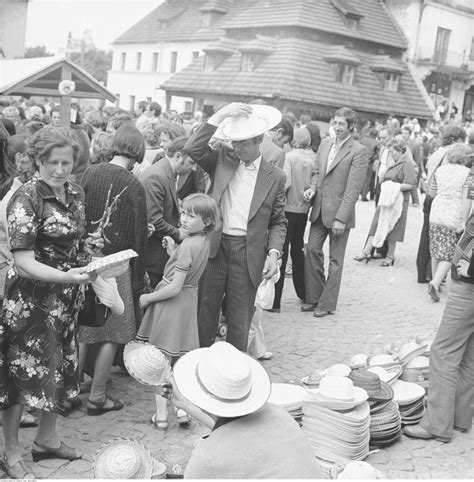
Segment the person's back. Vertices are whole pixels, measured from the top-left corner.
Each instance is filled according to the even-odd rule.
[[[285,188],[287,189],[286,194],[286,203],[285,212],[307,213],[310,207],[308,202],[303,199],[303,192],[307,189],[311,182],[311,177],[314,160],[313,151],[310,149],[300,149],[294,149],[286,154],[285,165],[285,170],[287,177]]]
[[[254,413],[231,421],[214,430],[207,439],[203,439],[195,449],[186,469],[184,477],[190,479],[322,479],[322,473],[309,444],[299,426],[286,411],[268,402],[262,409]]]

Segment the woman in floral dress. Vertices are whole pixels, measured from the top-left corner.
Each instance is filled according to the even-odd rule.
[[[3,425],[5,449],[0,465],[10,478],[35,478],[34,474],[22,458],[18,432],[22,408],[26,405],[40,410],[39,427],[32,449],[33,461],[49,458],[62,458],[70,460],[81,458],[81,454],[59,440],[56,430],[57,414],[64,412],[64,401],[79,394],[78,355],[75,328],[83,297],[80,285],[89,282],[89,276],[79,264],[85,264],[86,256],[84,249],[91,250],[94,243],[90,238],[83,240],[85,232],[84,194],[79,185],[68,181],[78,152],[68,132],[57,128],[44,128],[35,134],[30,143],[28,154],[36,163],[39,174],[16,191],[7,207],[9,238],[14,261],[7,274],[4,300],[0,324],[0,408],[3,412]]]

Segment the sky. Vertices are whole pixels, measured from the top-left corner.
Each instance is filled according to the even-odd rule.
[[[112,41],[152,10],[161,4],[163,0],[29,0],[26,33],[26,46],[31,47],[44,44],[50,52],[56,54],[60,48],[65,48],[68,32],[72,32],[73,37],[80,38],[86,29],[91,30],[93,41],[98,48],[109,49]]]

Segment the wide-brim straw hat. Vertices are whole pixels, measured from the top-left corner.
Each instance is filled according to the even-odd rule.
[[[216,342],[211,347],[195,349],[181,357],[176,363],[173,370],[175,382],[180,392],[191,402],[207,412],[220,417],[234,417],[246,415],[258,411],[267,401],[271,392],[271,382],[268,374],[261,364],[248,355],[238,350],[227,342]]]
[[[351,371],[349,378],[353,381],[353,385],[365,389],[369,396],[368,401],[370,402],[384,402],[392,400],[394,395],[393,390],[388,383],[382,381],[378,374],[372,372],[362,368]]]
[[[104,257],[95,259],[85,267],[85,273],[94,273],[101,276],[104,279],[113,277],[117,277],[126,272],[129,266],[129,260],[139,255],[133,249],[129,249],[108,255]]]
[[[155,468],[155,462],[152,456],[144,445],[137,441],[125,438],[119,438],[110,441],[100,447],[94,457],[93,464],[94,477],[97,479],[151,479]]]
[[[302,408],[303,403],[309,396],[305,388],[291,383],[272,383],[271,388],[271,393],[268,401],[289,411],[289,410],[296,411]]]
[[[367,371],[377,374],[382,381],[391,384],[400,377],[403,371],[402,366],[398,364],[393,365],[384,367],[380,366],[374,366],[367,368]]]
[[[221,122],[214,134],[214,138],[230,141],[239,141],[253,138],[263,134],[278,125],[282,118],[281,112],[277,109],[273,107],[264,105],[253,105],[245,104],[252,109],[252,113],[247,116],[236,116],[228,117]]]
[[[169,378],[171,373],[171,369],[168,361],[163,353],[156,347],[150,343],[138,341],[131,341],[125,345],[123,357],[125,366],[130,375],[138,381],[143,384],[151,386],[159,386],[166,382]]]
[[[367,462],[361,461],[348,461],[344,463],[337,463],[329,470],[329,477],[332,479],[361,479],[365,480],[369,479],[385,479],[384,474]]]
[[[424,354],[426,352],[427,344],[419,344],[413,341],[403,345],[400,349],[398,356],[401,364],[405,365],[412,360],[417,357]]]
[[[392,385],[394,393],[394,399],[398,404],[400,406],[408,405],[419,400],[423,398],[425,394],[425,389],[418,384],[404,381],[400,380],[396,380]]]

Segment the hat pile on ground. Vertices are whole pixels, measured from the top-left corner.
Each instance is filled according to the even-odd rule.
[[[331,462],[336,462],[342,458],[352,460],[362,460],[367,457],[369,450],[370,430],[370,411],[369,404],[365,402],[351,410],[343,412],[323,407],[314,402],[303,402],[303,429],[316,457]]]
[[[393,383],[392,387],[394,391],[394,399],[398,404],[400,412],[402,425],[413,425],[419,423],[424,413],[425,409],[424,401],[425,393],[424,388],[417,384],[400,380],[398,380]]]
[[[303,409],[303,401],[309,396],[303,387],[294,384],[286,383],[272,383],[272,388],[270,397],[268,401],[284,409],[297,421],[300,426],[302,425]]]

